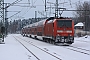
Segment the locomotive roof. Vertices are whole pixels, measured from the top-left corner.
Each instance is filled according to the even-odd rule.
[[[55,19],[55,17],[51,17],[46,20],[51,20]]]
[[[38,22],[38,26],[45,25],[43,24],[47,21],[46,20],[50,21],[48,20],[54,20],[56,18],[54,17],[49,17],[49,18],[42,20]]]

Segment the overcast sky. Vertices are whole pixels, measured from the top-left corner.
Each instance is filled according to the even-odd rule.
[[[44,2],[45,0],[23,0],[20,2],[18,3],[28,3],[28,1],[30,1],[30,4],[14,4],[17,5],[22,5],[20,6],[10,6],[8,9],[8,11],[22,11],[20,13],[12,17],[11,19],[16,19],[23,18],[21,19],[25,18],[29,19],[27,18],[32,18],[33,17],[34,19],[35,15],[35,11],[37,11],[37,18],[38,17],[44,17],[39,13],[38,12],[39,11],[44,13],[45,16],[46,14],[44,11],[45,11],[44,6]],[[83,2],[86,1],[90,1],[88,0],[70,0],[72,1],[68,0],[58,0],[59,2],[60,3],[66,2],[68,3],[60,4],[59,5],[59,7],[63,7],[67,9],[75,9],[75,4],[79,1]],[[72,17],[73,16],[73,12],[63,12],[62,16],[68,17]],[[54,13],[55,10],[53,9],[50,10],[49,8],[47,12],[47,16],[54,16],[53,12]],[[6,4],[7,3],[12,3],[17,0],[4,0]],[[11,15],[18,13],[16,12],[8,12],[8,17],[13,16]],[[45,1],[55,3],[56,0],[47,0]],[[37,8],[25,7],[21,7],[24,6],[34,6]],[[50,5],[49,3],[47,3],[47,7],[50,7]],[[54,7],[54,4],[51,4],[52,7],[53,5]],[[50,12],[51,10],[52,12],[51,11],[52,14],[50,14]],[[21,0],[19,0],[19,1],[20,1]],[[71,4],[71,5],[70,6],[70,4]]]

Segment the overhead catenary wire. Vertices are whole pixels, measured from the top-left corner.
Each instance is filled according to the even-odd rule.
[[[29,12],[32,7],[28,7],[26,12],[23,12],[25,13],[21,15],[23,16]],[[32,6],[35,6],[33,4],[33,0],[32,2]],[[35,4],[37,0],[35,0],[34,3]],[[30,0],[29,1],[30,3]],[[30,6],[30,5],[29,4],[29,6]]]
[[[14,4],[17,5],[17,4],[29,4],[29,3],[17,3],[17,4]],[[11,3],[7,3],[7,4],[11,4]],[[3,3],[6,4],[6,3]],[[12,6],[12,5],[11,5]],[[14,5],[13,6],[14,6]]]
[[[27,8],[28,9],[28,7],[29,7],[30,7],[30,1],[31,0],[28,0],[28,4],[29,6],[22,6],[22,7],[27,7]],[[22,16],[26,14],[27,12],[28,11],[24,12],[24,14]]]
[[[28,11],[28,7],[30,7],[30,0],[28,0],[28,2],[29,6],[27,7],[26,5]],[[24,14],[20,15],[23,16],[25,15],[27,11],[25,11]],[[24,6],[19,5],[19,6],[23,7]]]
[[[24,12],[21,16],[23,16],[28,13],[28,12],[32,7],[33,6],[35,6],[33,4],[35,4],[37,0],[34,1],[34,3],[32,1],[32,6],[30,4],[30,0],[28,0],[28,2],[29,6],[20,6],[23,7],[27,7],[26,11],[27,9],[27,11]],[[37,5],[40,6],[45,6],[43,5]],[[15,6],[19,6],[21,5],[17,5]]]
[[[8,19],[11,18],[21,12],[22,11],[20,11],[16,13],[8,18]]]
[[[4,9],[6,9],[11,6],[13,6],[18,3],[22,1],[23,0],[17,0],[12,3],[3,3],[5,4],[9,4],[6,6],[5,7]],[[22,11],[6,11],[9,12],[18,12],[7,18],[9,19],[16,15],[20,13]]]
[[[27,5],[23,5],[24,3],[18,3],[13,6],[15,6],[26,7],[25,11],[23,12],[22,12],[21,16],[25,16],[30,10],[32,8],[34,8],[40,6],[46,6],[42,4],[43,5],[38,5],[34,4],[38,1],[36,0],[31,0],[33,1],[29,0],[28,1],[28,2],[24,4],[28,4]],[[62,6],[66,6],[63,4],[66,3],[65,0],[64,1],[64,3],[59,3],[64,5]],[[71,6],[71,0],[69,0],[70,2],[69,6],[70,4]],[[52,5],[51,4],[52,7],[56,5]],[[49,1],[51,0],[47,0],[45,1]],[[50,6],[50,5],[48,5],[47,6],[47,7]],[[44,2],[44,0],[41,1]],[[19,4],[21,5],[16,5]],[[59,6],[61,6],[60,4]],[[59,1],[60,1],[61,0],[59,0]]]
[[[10,6],[15,6],[24,7],[28,7],[28,4],[30,5],[30,3],[16,3],[18,4],[12,5]],[[11,4],[9,3],[3,3],[6,4]],[[24,4],[24,5],[23,6],[23,4]]]
[[[20,12],[18,11],[5,11],[8,12]]]
[[[16,1],[12,3],[5,7],[5,9],[11,6],[13,6],[13,5],[18,3],[22,1],[23,0],[16,0]]]
[[[21,15],[23,16],[28,13],[28,12],[32,7],[30,6],[30,0],[28,0],[28,3],[25,3],[25,4],[29,4],[29,6],[14,5],[15,6],[27,7],[26,11],[24,12],[24,14]],[[34,3],[33,3],[33,1],[32,1],[32,5],[35,6],[33,4],[35,4],[37,0],[34,1]],[[44,5],[38,5],[38,6],[44,6]],[[17,15],[16,13],[15,15],[11,16],[12,18],[13,16]],[[23,3],[18,3],[18,4],[23,4]],[[30,7],[28,8],[28,7]],[[18,13],[18,14],[20,14]]]
[[[30,5],[31,6],[26,5],[15,5],[13,6],[25,7],[33,7]],[[46,5],[32,5],[35,6],[44,6]],[[53,5],[52,5],[53,7],[55,6]],[[51,6],[49,5],[48,5],[47,6]]]
[[[22,12],[23,8],[21,11],[19,11],[11,16],[7,18],[9,19],[18,14],[21,12]]]
[[[30,0],[28,0],[29,6],[28,5],[27,10],[28,11],[24,12],[24,14],[22,16],[26,14],[27,13],[30,8]],[[28,8],[29,7],[29,9]]]
[[[29,5],[26,10],[21,16],[24,16],[30,9],[30,4],[29,4]],[[31,3],[30,2],[30,0],[28,0],[28,3]]]
[[[9,6],[21,6],[21,7],[27,7],[27,9],[26,9],[28,11],[24,12],[24,14],[22,16],[24,16],[25,14],[27,14],[30,9],[33,8],[30,6],[30,0],[28,0],[28,3],[18,3],[19,2],[23,0],[16,0],[15,2],[12,3],[12,4],[9,3],[8,8]],[[22,11],[19,11],[16,13],[8,18],[11,18],[14,17],[15,15],[20,14]],[[29,6],[23,6],[21,4],[29,4]],[[34,6],[33,4],[35,4],[37,0],[34,1],[34,2],[32,2],[32,5]],[[38,6],[44,6],[44,5],[38,5]],[[17,4],[20,4],[20,5],[17,5]],[[16,3],[17,3],[17,4]],[[15,4],[15,5],[14,4]],[[29,7],[29,8],[28,7]]]

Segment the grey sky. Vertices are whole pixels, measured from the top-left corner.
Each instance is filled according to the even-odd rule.
[[[44,13],[45,16],[46,13],[44,11],[44,0],[30,0],[30,6],[33,6],[31,5],[36,6],[36,8],[24,7],[16,6],[12,6],[8,8],[8,11],[22,11],[20,13],[10,19],[18,19],[22,17],[27,18],[30,18],[35,17],[35,11],[39,11]],[[60,2],[58,3],[68,2],[64,4],[65,5],[61,4],[60,3],[59,7],[65,7],[67,9],[75,9],[75,3],[77,3],[79,1],[83,2],[84,1],[90,1],[90,0],[71,0],[71,6],[70,4],[70,0],[57,0]],[[62,16],[69,17],[73,16],[72,12],[63,12]],[[4,0],[6,4],[7,3],[11,3],[17,0]],[[16,13],[17,12],[8,12],[8,17],[9,17]],[[48,9],[47,13],[48,11],[47,16],[54,16],[54,14],[50,14],[49,11],[50,13],[50,9]],[[20,3],[28,3],[28,0],[21,0],[23,1],[19,2]],[[17,4],[15,5],[29,6],[29,4]],[[46,0],[49,2],[55,3],[56,0]],[[42,14],[37,13],[37,17],[44,17],[40,15]],[[52,13],[54,13],[54,9],[51,9]],[[47,4],[48,8],[50,5],[48,2]],[[54,6],[54,4],[50,4],[53,6]],[[22,19],[23,19],[24,18],[22,18]]]

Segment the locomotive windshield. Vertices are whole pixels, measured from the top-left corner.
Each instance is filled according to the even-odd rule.
[[[57,26],[60,27],[72,27],[72,20],[57,20]]]

